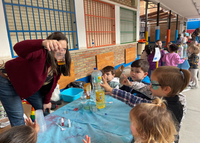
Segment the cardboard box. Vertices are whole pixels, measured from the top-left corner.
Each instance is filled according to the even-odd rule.
[[[118,68],[115,73],[115,77],[120,77],[124,69],[124,66],[122,65],[119,67]]]
[[[28,117],[30,117],[31,113],[31,111],[32,105],[28,104],[22,104],[23,106],[24,114]]]

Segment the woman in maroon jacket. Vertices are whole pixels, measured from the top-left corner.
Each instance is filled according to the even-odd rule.
[[[59,79],[61,74],[66,75],[70,75],[71,57],[68,48],[68,40],[65,35],[60,32],[55,32],[48,36],[46,40],[41,39],[39,40],[27,40],[19,42],[14,47],[15,52],[17,53],[18,57],[14,59],[7,62],[0,67],[0,99],[4,107],[10,121],[11,126],[24,125],[23,110],[21,99],[26,99],[36,110],[41,108],[45,112],[46,109],[50,109],[51,107],[50,99]],[[57,59],[55,58],[57,53],[60,54],[60,53],[65,54],[65,65],[57,65]]]

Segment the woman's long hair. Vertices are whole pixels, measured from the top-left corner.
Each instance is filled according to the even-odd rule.
[[[49,51],[47,52],[47,56],[45,66],[46,72],[47,70],[47,65],[50,65],[51,66],[51,70],[57,74],[57,75],[63,73],[63,75],[68,76],[70,76],[71,59],[71,58],[68,48],[68,40],[67,38],[63,33],[59,32],[55,32],[53,33],[47,37],[47,40],[55,40],[59,41],[61,40],[65,40],[67,43],[65,58],[65,65],[57,65],[57,64],[56,60],[54,56],[54,52],[53,51]]]

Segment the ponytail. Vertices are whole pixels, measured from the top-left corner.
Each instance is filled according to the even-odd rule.
[[[181,93],[188,85],[190,81],[191,77],[191,75],[189,71],[184,69],[181,69],[179,70],[183,72],[183,82],[184,80],[182,88],[180,90]]]
[[[168,111],[164,102],[166,102],[165,101],[157,97],[152,103],[144,103],[138,104],[133,108],[131,110],[129,114],[131,124],[132,123],[136,123],[137,125],[136,129],[137,133],[137,136],[140,141],[140,142],[147,143],[153,142],[162,143],[170,143],[174,142],[175,138],[175,135],[177,135],[176,127],[176,123],[170,111]]]
[[[161,98],[156,97],[152,102],[152,104],[154,104],[163,108],[166,109],[165,101],[166,103],[166,101]]]

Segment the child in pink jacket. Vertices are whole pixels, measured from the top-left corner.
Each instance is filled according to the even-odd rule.
[[[168,49],[169,53],[165,54],[163,58],[162,57],[162,62],[166,63],[163,65],[168,66],[176,66],[176,68],[178,64],[182,64],[185,60],[185,58],[181,59],[179,55],[176,53],[174,52],[178,50],[178,46],[174,44],[171,44]]]

